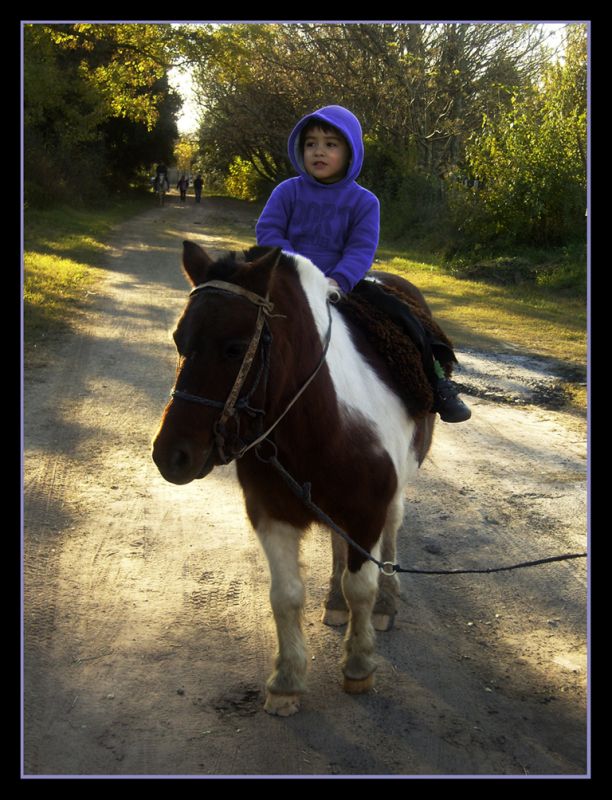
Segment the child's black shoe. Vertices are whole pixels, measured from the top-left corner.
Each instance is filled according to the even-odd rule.
[[[458,397],[458,391],[456,385],[451,381],[447,379],[440,379],[435,388],[435,398],[433,411],[438,412],[443,421],[451,423],[456,423],[468,420],[471,416],[471,411],[467,405]]]

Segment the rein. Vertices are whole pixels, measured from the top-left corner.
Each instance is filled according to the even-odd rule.
[[[237,413],[244,410],[251,414],[266,414],[249,406],[249,400],[258,385],[264,370],[266,382],[269,368],[269,355],[264,353],[262,368],[248,396],[240,398],[240,393],[251,367],[264,332],[267,328],[265,317],[284,316],[273,314],[274,305],[269,298],[269,289],[264,297],[231,283],[214,280],[194,286],[190,293],[190,297],[202,291],[213,291],[235,295],[245,299],[259,308],[253,334],[234,383],[225,402],[212,400],[180,390],[172,389],[171,397],[222,409],[221,415],[214,425],[215,442],[220,457],[224,465],[242,457],[250,450],[255,448],[255,455],[262,463],[270,465],[277,471],[288,487],[319,520],[330,528],[367,559],[375,564],[384,575],[390,577],[397,573],[429,575],[486,574],[523,568],[561,561],[588,557],[586,553],[571,553],[498,567],[466,569],[428,570],[404,568],[390,561],[382,562],[358,544],[311,500],[311,483],[299,484],[277,459],[276,444],[267,438],[278,425],[316,377],[326,359],[332,332],[331,298],[327,300],[328,326],[321,356],[314,370],[278,417],[269,428],[229,457],[225,453],[226,422],[231,418],[237,417]],[[271,455],[265,456],[262,445],[267,445],[273,449]],[[268,346],[271,341],[271,336],[268,331]]]

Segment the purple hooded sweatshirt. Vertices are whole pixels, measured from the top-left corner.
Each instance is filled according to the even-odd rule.
[[[334,279],[344,292],[349,292],[371,267],[379,239],[379,203],[376,196],[355,182],[363,164],[364,150],[360,123],[352,113],[341,106],[331,105],[322,108],[300,120],[290,135],[288,143],[289,157],[299,176],[282,182],[273,191],[256,225],[257,243],[262,246],[280,246],[286,251],[300,254],[310,259],[327,276]],[[327,184],[319,182],[305,171],[300,142],[300,131],[313,117],[333,126],[343,134],[350,148],[351,156],[345,177],[335,183]]]

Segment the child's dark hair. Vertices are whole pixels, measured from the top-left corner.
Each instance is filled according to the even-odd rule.
[[[326,134],[333,134],[338,136],[346,142],[346,138],[339,129],[321,119],[314,117],[308,121],[300,131],[299,144],[300,150],[303,150],[305,141],[307,134],[316,128],[320,129]]]

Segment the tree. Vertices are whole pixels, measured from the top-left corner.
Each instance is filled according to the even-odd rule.
[[[457,222],[469,238],[483,240],[502,237],[510,241],[534,244],[557,245],[572,238],[584,238],[586,198],[586,92],[587,85],[586,32],[584,25],[571,25],[568,36],[564,62],[550,65],[544,70],[539,81],[518,91],[508,90],[509,106],[494,118],[484,115],[481,129],[472,136],[467,146],[465,164],[470,176],[477,179],[481,187],[476,191],[470,186],[456,185],[453,202]]]
[[[145,124],[150,131],[158,120],[158,107],[164,96],[163,92],[155,90],[158,83],[166,74],[171,62],[170,49],[173,35],[169,25],[78,23],[80,24],[46,26],[54,43],[65,52],[73,52],[78,62],[78,73],[83,82],[93,89],[101,102],[98,112],[103,118],[122,117]]]
[[[26,24],[24,28],[24,106],[25,194],[29,203],[49,202],[54,199],[96,198],[105,185],[115,187],[129,180],[143,165],[159,157],[147,149],[168,151],[168,140],[176,136],[175,118],[179,107],[178,98],[171,93],[165,76],[172,59],[170,25],[134,25],[78,24],[66,25]]]
[[[195,79],[199,89],[204,121],[201,132],[202,144],[221,158],[227,168],[238,155],[271,183],[290,173],[286,150],[287,135],[299,117],[318,106],[334,103],[344,104],[356,113],[370,139],[392,154],[390,160],[432,176],[442,175],[461,158],[466,137],[479,126],[483,114],[507,99],[498,87],[509,82],[524,83],[541,62],[542,31],[537,25],[477,24],[308,24],[224,25],[195,31],[192,46],[199,50]]]
[[[151,130],[142,122],[137,122],[125,117],[111,117],[98,128],[101,138],[100,143],[104,157],[104,167],[100,176],[109,187],[115,189],[125,189],[138,173],[150,174],[151,166],[160,162],[172,163],[174,156],[174,146],[178,136],[176,118],[180,110],[181,100],[169,87],[167,77],[163,76],[157,83],[156,88],[163,96],[157,107],[157,119]]]
[[[175,144],[173,155],[175,161],[179,172],[189,174],[192,170],[193,166],[197,160],[198,150],[197,142],[194,137],[186,136],[181,136]]]

